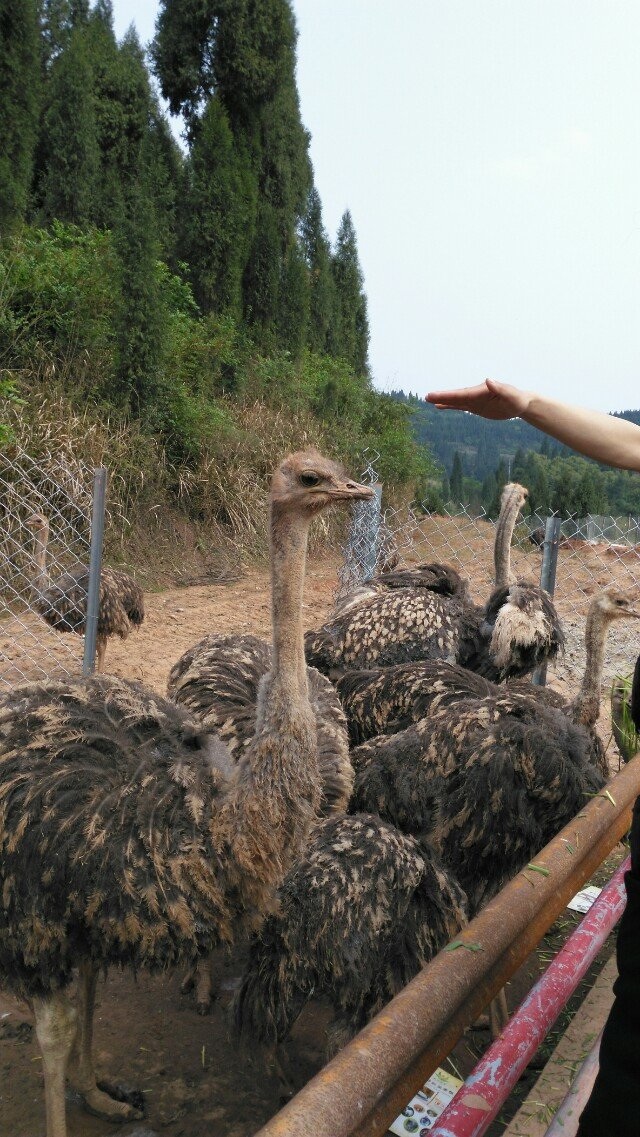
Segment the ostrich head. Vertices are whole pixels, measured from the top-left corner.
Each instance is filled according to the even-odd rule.
[[[599,715],[605,639],[609,626],[617,620],[640,618],[640,592],[638,588],[624,589],[612,584],[601,591],[591,602],[587,616],[585,632],[586,664],[580,689],[572,704],[573,715],[579,721],[587,725],[594,725]]]
[[[326,458],[313,448],[288,455],[274,473],[271,486],[271,505],[276,513],[294,512],[311,518],[332,503],[347,500],[368,500],[374,496],[373,490],[348,478],[340,465]]]
[[[35,537],[40,537],[45,541],[49,532],[49,524],[48,520],[43,514],[36,512],[25,520],[25,526],[32,531]]]

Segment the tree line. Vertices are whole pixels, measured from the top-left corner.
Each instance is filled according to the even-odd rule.
[[[386,476],[395,483],[423,481],[431,461],[411,437],[408,409],[373,389],[368,362],[369,327],[364,282],[352,216],[345,210],[333,243],[325,228],[296,87],[296,28],[290,0],[161,0],[155,38],[146,54],[133,29],[116,41],[111,0],[0,0],[0,103],[3,115],[0,149],[0,373],[5,398],[46,373],[49,381],[65,383],[112,413],[133,417],[167,445],[171,461],[197,462],[210,443],[212,426],[242,416],[238,407],[251,398],[268,399],[309,420],[347,452],[376,438]],[[184,148],[177,144],[158,94],[184,122]]]

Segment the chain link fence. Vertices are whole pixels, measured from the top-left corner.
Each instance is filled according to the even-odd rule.
[[[46,580],[56,581],[65,573],[89,564],[94,471],[69,455],[46,452],[35,459],[15,444],[0,452],[0,510],[2,522],[0,533],[0,689],[23,681],[80,675],[82,668],[85,636],[78,634],[64,634],[49,627],[37,610],[37,601],[46,586]]]
[[[472,600],[484,604],[493,587],[495,523],[483,511],[475,512],[463,505],[437,514],[422,505],[397,508],[385,506],[376,468],[378,457],[374,451],[366,451],[362,480],[380,489],[375,502],[360,502],[343,554],[336,603],[374,573],[396,564],[408,566],[431,561],[448,562],[470,580]],[[591,516],[584,518],[570,517],[561,521],[554,599],[567,639],[566,651],[555,667],[556,673],[575,686],[583,670],[585,618],[592,596],[606,586],[616,583],[622,588],[640,588],[640,517]],[[511,562],[515,577],[540,583],[546,515],[528,515],[521,518],[514,531]],[[640,647],[640,637],[635,621],[620,621],[611,628],[607,643],[604,682],[631,672]]]

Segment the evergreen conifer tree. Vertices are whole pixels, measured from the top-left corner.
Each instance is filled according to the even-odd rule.
[[[124,190],[123,209],[114,230],[114,238],[120,266],[120,301],[115,320],[117,340],[116,348],[115,401],[135,415],[144,418],[153,428],[161,382],[160,365],[163,353],[164,329],[162,303],[156,269],[157,251],[153,213],[143,184],[133,180]]]
[[[71,31],[65,48],[53,60],[47,88],[47,107],[43,117],[41,140],[39,148],[39,173],[37,195],[41,212],[47,221],[55,218],[80,225],[93,221],[96,215],[100,161],[93,84],[93,72],[88,55],[85,31],[80,27]]]
[[[317,352],[331,354],[334,348],[335,326],[337,315],[337,300],[336,289],[331,269],[331,253],[329,240],[323,225],[320,197],[316,188],[312,186],[309,192],[306,209],[301,226],[301,236],[309,277],[309,311],[307,341],[310,349]]]
[[[342,217],[337,236],[336,245],[332,260],[332,269],[336,287],[338,315],[337,326],[338,353],[348,361],[357,375],[368,374],[368,351],[369,333],[366,298],[363,289],[363,276],[358,257],[356,236],[350,212],[346,211]]]
[[[457,504],[462,503],[464,491],[463,486],[463,472],[461,456],[459,452],[455,451],[453,458],[451,472],[449,480],[449,487],[450,497],[453,502]]]
[[[28,207],[38,130],[41,93],[41,53],[36,0],[0,0],[0,105],[4,114],[0,131],[0,235],[20,224],[24,218]]]
[[[242,280],[256,224],[257,186],[246,155],[238,152],[230,129],[226,112],[219,99],[214,97],[209,102],[194,134],[186,172],[187,182],[181,210],[181,253],[188,265],[195,296],[203,312],[230,310],[239,316],[242,308]]]

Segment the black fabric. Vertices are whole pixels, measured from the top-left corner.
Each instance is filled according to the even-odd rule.
[[[632,868],[625,876],[627,904],[620,922],[617,944],[618,977],[614,985],[615,1000],[605,1026],[601,1043],[599,1071],[590,1097],[580,1119],[577,1137],[639,1137],[640,1133],[640,797],[634,805],[631,839]]]

